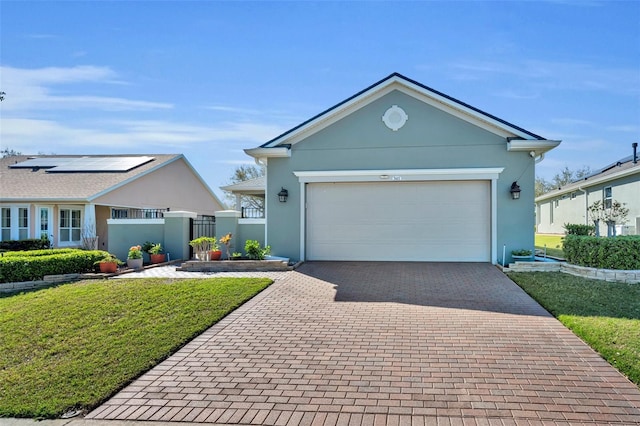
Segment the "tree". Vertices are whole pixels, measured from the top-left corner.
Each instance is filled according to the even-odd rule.
[[[582,178],[592,173],[590,167],[585,166],[575,171],[570,170],[566,165],[560,172],[555,175],[551,181],[548,181],[540,177],[536,177],[535,182],[535,197],[537,197],[552,190],[563,187]]]
[[[5,148],[1,150],[0,151],[1,158],[5,158],[10,157],[22,155],[22,153],[9,148]]]
[[[623,206],[626,204],[613,200],[610,207],[606,207],[602,201],[598,200],[588,207],[589,215],[595,226],[595,230],[596,236],[600,236],[599,231],[599,225],[600,221],[604,221],[607,225],[607,237],[616,236],[616,231],[615,227],[616,223],[626,224],[627,217],[629,212],[628,208]]]
[[[0,91],[0,101],[3,101],[5,98],[6,93],[4,91]]]
[[[234,171],[234,173],[230,179],[230,184],[235,184],[265,176],[265,168],[254,165],[240,165]],[[243,207],[259,209],[264,209],[264,199],[263,197],[247,195],[241,195],[241,206]],[[231,205],[235,205],[235,195],[228,191],[226,191],[226,197],[230,202]]]

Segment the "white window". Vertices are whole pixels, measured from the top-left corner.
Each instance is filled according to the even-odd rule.
[[[45,238],[52,239],[53,235],[52,234],[52,228],[50,220],[52,213],[51,214],[52,209],[49,207],[38,207],[39,217],[39,238]]]
[[[25,207],[18,207],[18,239],[23,240],[29,238],[29,209]]]
[[[59,214],[60,219],[59,234],[59,240],[61,244],[66,243],[80,243],[81,239],[81,209],[60,209]]]
[[[603,205],[605,209],[610,209],[612,206],[612,187],[606,187],[604,188],[603,197]]]
[[[1,232],[0,239],[4,241],[11,240],[11,208],[3,207],[1,210]]]

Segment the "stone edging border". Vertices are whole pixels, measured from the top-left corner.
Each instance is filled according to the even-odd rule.
[[[504,268],[500,267],[504,272],[561,272],[576,276],[611,282],[617,282],[635,284],[640,284],[640,270],[623,270],[601,269],[570,264],[563,262],[515,262]]]

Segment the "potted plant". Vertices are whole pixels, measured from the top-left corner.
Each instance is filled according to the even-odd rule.
[[[109,253],[106,257],[101,260],[97,261],[95,264],[99,266],[100,272],[105,273],[113,273],[117,272],[117,267],[124,263],[118,259],[114,255]]]
[[[217,243],[216,237],[212,237],[212,240],[210,244],[209,253],[209,259],[212,260],[220,260],[222,255],[222,252],[219,247]]]
[[[215,237],[210,237],[202,236],[204,237],[199,237],[190,241],[189,244],[193,248],[195,257],[201,261],[210,260],[210,255],[212,250],[218,250]]]
[[[532,255],[532,251],[527,249],[520,249],[518,250],[513,250],[511,253],[514,260],[524,260],[531,259]]]
[[[150,260],[152,264],[161,263],[165,261],[165,254],[163,253],[163,249],[160,243],[156,243],[158,244],[153,244],[151,248],[148,251],[148,252],[150,256]]]
[[[141,269],[143,265],[143,256],[140,244],[132,247],[131,246],[128,252],[127,261],[127,267],[134,269]]]

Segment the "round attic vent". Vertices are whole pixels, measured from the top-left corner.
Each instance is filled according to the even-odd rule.
[[[404,110],[396,105],[394,105],[386,110],[385,114],[383,115],[382,120],[387,127],[392,130],[396,131],[403,127],[408,119],[408,116]]]

